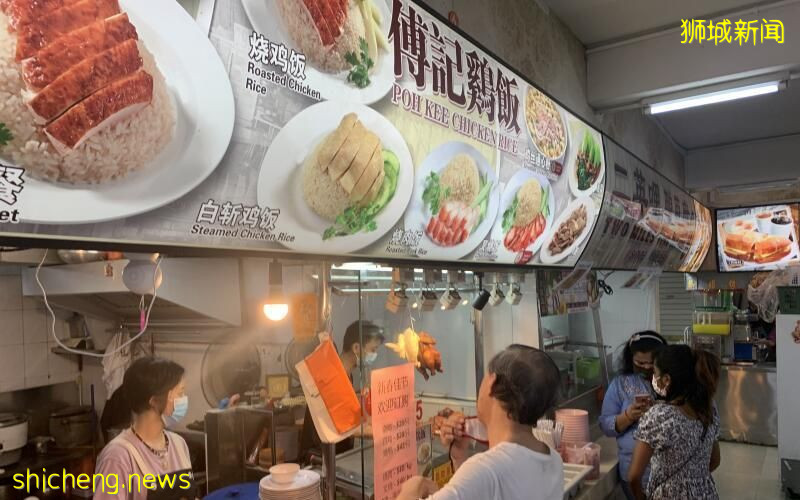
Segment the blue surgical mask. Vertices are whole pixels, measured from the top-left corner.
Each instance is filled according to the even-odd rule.
[[[174,417],[170,415],[163,415],[162,418],[165,428],[171,428],[177,424],[178,420]]]
[[[364,364],[367,366],[371,366],[376,360],[378,356],[378,352],[367,352],[364,357]]]
[[[176,397],[173,402],[173,406],[174,406],[172,414],[169,416],[176,422],[180,421],[181,419],[185,417],[188,411],[188,396],[185,395],[180,397]]]

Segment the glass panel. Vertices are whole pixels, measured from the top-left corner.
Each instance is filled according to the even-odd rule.
[[[515,276],[513,287],[509,275],[486,276],[486,289],[492,293],[496,286],[506,297],[495,295],[479,315],[471,306],[478,292],[473,273],[412,270],[398,271],[372,264],[348,264],[332,270],[332,329],[337,339],[343,338],[348,325],[356,318],[360,319],[358,364],[353,371],[353,384],[357,391],[369,388],[372,373],[383,368],[398,366],[408,362],[406,351],[398,347],[400,340],[422,338],[421,351],[434,348],[441,358],[441,366],[437,366],[436,354],[431,352],[410,361],[421,363],[414,371],[414,393],[419,406],[417,425],[418,473],[443,482],[449,479],[447,449],[433,436],[432,419],[446,409],[476,416],[478,365],[482,373],[492,356],[512,343],[538,344],[538,326],[534,275],[528,275],[528,285]],[[363,425],[354,450],[337,456],[339,490],[353,498],[372,498],[374,482],[373,469],[375,450],[372,438],[373,429],[369,418]],[[480,356],[476,356],[476,335],[480,338],[481,329],[483,342]],[[377,341],[373,333],[376,328],[382,329],[384,342]],[[369,398],[362,396],[362,407],[367,408]]]

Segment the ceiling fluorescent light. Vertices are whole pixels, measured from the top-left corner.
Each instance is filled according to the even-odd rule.
[[[782,82],[778,81],[767,82],[743,86],[730,89],[706,93],[694,96],[679,98],[656,103],[651,103],[647,108],[648,114],[656,114],[663,113],[695,107],[718,103],[778,92],[782,87]]]

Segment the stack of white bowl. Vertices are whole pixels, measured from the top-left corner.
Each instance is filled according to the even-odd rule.
[[[259,490],[260,500],[322,500],[320,488],[321,479],[318,473],[308,470],[301,470],[297,464],[280,464],[270,468],[270,474],[262,479],[259,484]]]

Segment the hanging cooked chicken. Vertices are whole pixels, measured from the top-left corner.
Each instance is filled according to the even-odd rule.
[[[443,373],[442,362],[442,358],[440,353],[436,347],[436,340],[424,331],[419,334],[419,351],[418,358],[419,364],[417,368],[426,380],[437,372]]]
[[[387,343],[386,346],[393,351],[401,358],[413,363],[426,380],[437,372],[443,373],[441,353],[436,349],[436,340],[426,332],[417,333],[412,328],[408,328],[402,333],[398,334],[396,343]]]

